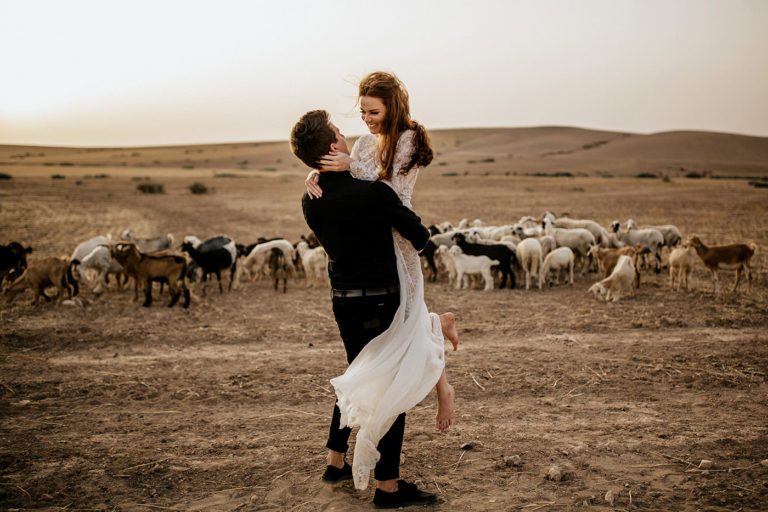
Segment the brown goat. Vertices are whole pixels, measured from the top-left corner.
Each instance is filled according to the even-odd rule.
[[[147,254],[140,252],[134,244],[128,243],[119,243],[111,246],[111,253],[114,259],[122,265],[128,275],[134,277],[137,287],[139,282],[143,282],[145,287],[145,298],[144,307],[150,307],[152,300],[151,294],[153,281],[169,284],[171,300],[167,307],[172,307],[178,300],[183,291],[185,300],[182,307],[187,308],[190,302],[190,294],[186,282],[186,274],[187,262],[183,256],[172,254]]]
[[[72,272],[72,267],[78,264],[77,260],[70,261],[68,257],[48,257],[29,266],[24,273],[5,289],[4,293],[10,303],[19,293],[28,288],[34,291],[35,295],[32,305],[36,305],[40,295],[48,301],[52,300],[43,292],[48,286],[55,286],[59,291],[57,303],[61,304],[65,289],[69,299],[77,295],[79,288]]]
[[[287,266],[285,261],[285,257],[281,249],[277,248],[273,248],[270,252],[268,261],[268,265],[272,274],[274,291],[278,289],[279,281],[283,280],[283,292],[286,293],[287,283]]]
[[[744,244],[735,244],[719,246],[706,246],[698,237],[694,236],[687,241],[694,248],[702,261],[712,274],[713,280],[713,292],[717,294],[719,281],[718,276],[718,271],[724,269],[737,270],[737,276],[733,287],[731,293],[735,291],[745,270],[747,274],[748,291],[751,291],[751,282],[752,278],[751,267],[751,260],[757,248],[756,243]]]
[[[635,288],[639,288],[640,282],[640,276],[637,267],[638,261],[637,257],[642,247],[638,243],[636,247],[626,246],[618,249],[610,248],[602,248],[596,245],[591,246],[587,254],[599,263],[598,265],[603,274],[603,278],[607,278],[613,271],[620,257],[623,255],[629,256],[633,261],[635,269],[635,277],[634,284]]]

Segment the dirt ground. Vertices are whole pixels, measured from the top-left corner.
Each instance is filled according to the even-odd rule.
[[[433,312],[455,311],[461,340],[459,351],[447,353],[447,376],[456,388],[456,424],[446,433],[434,433],[435,394],[408,413],[401,476],[439,495],[439,511],[557,511],[566,510],[751,511],[768,510],[768,269],[766,265],[768,192],[732,180],[651,180],[616,178],[527,178],[511,176],[445,176],[427,172],[421,177],[413,203],[426,224],[465,217],[499,225],[549,210],[602,223],[633,218],[641,224],[674,223],[685,235],[698,234],[709,244],[751,240],[758,244],[752,292],[712,294],[709,276],[699,265],[688,293],[669,292],[667,274],[644,273],[636,296],[609,305],[585,294],[597,275],[577,276],[575,285],[535,290],[454,290],[443,280],[426,284],[427,303]],[[209,511],[370,511],[373,489],[357,492],[349,482],[333,487],[319,481],[325,462],[324,445],[334,396],[328,380],[344,371],[344,353],[332,315],[327,289],[307,289],[303,280],[292,280],[286,294],[274,292],[266,281],[246,282],[230,293],[195,288],[191,308],[166,308],[167,294],[147,309],[132,301],[132,291],[84,292],[78,306],[43,304],[33,309],[29,293],[0,308],[0,510]],[[304,181],[302,172],[254,172],[250,177],[220,178],[178,171],[153,178],[165,186],[165,195],[138,195],[134,178],[149,171],[113,168],[106,178],[84,178],[82,169],[66,169],[65,179],[20,176],[0,183],[0,242],[16,240],[35,247],[30,260],[71,252],[81,240],[130,228],[140,236],[227,234],[245,243],[276,235],[295,240],[306,231],[298,204]],[[202,179],[213,191],[192,196],[186,187]],[[555,465],[564,477],[556,482],[543,476]],[[721,278],[728,288],[735,275],[726,271]],[[698,469],[702,460],[712,461],[711,469]]]

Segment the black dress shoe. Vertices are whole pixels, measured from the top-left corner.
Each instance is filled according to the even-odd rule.
[[[385,509],[393,509],[413,505],[421,505],[434,503],[438,498],[435,494],[419,490],[415,484],[407,482],[403,480],[398,480],[398,491],[389,493],[376,488],[373,500],[374,508]]]
[[[348,463],[344,462],[344,465],[341,469],[331,465],[328,465],[322,477],[323,482],[334,484],[343,481],[352,479],[352,468]]]

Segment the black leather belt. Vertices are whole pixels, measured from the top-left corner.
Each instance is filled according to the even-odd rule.
[[[398,284],[393,286],[378,288],[351,289],[347,290],[335,289],[331,289],[331,296],[335,298],[351,298],[356,297],[379,296],[399,293],[400,288]]]

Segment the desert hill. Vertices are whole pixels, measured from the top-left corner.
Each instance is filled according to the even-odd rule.
[[[469,174],[554,174],[632,176],[642,173],[673,177],[698,174],[721,176],[768,176],[768,138],[711,132],[682,131],[639,134],[552,126],[548,127],[453,129],[430,131],[436,155],[430,170],[446,173]],[[116,167],[135,173],[137,168],[147,168],[145,174],[185,171],[199,173],[240,173],[289,171],[304,172],[306,168],[291,155],[287,140],[243,143],[117,148],[80,148],[0,145],[0,171],[13,175],[80,174],[114,172]]]

